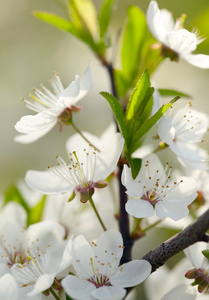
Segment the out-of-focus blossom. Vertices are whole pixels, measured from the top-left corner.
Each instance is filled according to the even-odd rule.
[[[73,242],[72,251],[72,262],[78,276],[69,275],[64,279],[63,279],[61,283],[67,294],[75,300],[83,300],[84,298],[87,300],[95,299],[106,300],[122,300],[126,293],[125,288],[134,286],[144,281],[149,275],[151,271],[151,266],[146,260],[135,260],[120,266],[119,265],[123,252],[123,242],[121,234],[118,232],[110,230],[103,233],[97,241],[96,243],[93,242],[91,247],[84,237],[81,235],[76,238]]]
[[[8,273],[4,275],[0,278],[0,299],[5,300],[20,300],[19,296],[19,292],[17,283],[13,276],[10,274]]]
[[[171,60],[178,61],[179,57],[185,60],[192,65],[201,68],[209,69],[209,56],[201,54],[192,54],[192,52],[196,50],[197,45],[201,43],[204,39],[198,37],[197,32],[190,32],[183,28],[183,18],[177,20],[175,24],[171,13],[165,9],[160,10],[156,1],[151,1],[148,8],[147,13],[147,21],[149,29],[154,37],[161,43],[161,52],[162,56],[167,56],[171,58]]]
[[[19,122],[16,123],[15,128],[21,134],[16,136],[14,140],[20,143],[24,143],[24,144],[33,142],[37,140],[46,134],[58,123],[61,131],[62,123],[69,126],[72,122],[72,111],[78,111],[82,108],[77,105],[78,101],[85,96],[90,89],[92,85],[92,75],[90,65],[89,65],[82,79],[76,75],[75,80],[65,89],[64,89],[60,79],[59,75],[55,74],[53,80],[52,78],[51,83],[54,93],[50,91],[42,85],[42,90],[34,89],[34,94],[36,95],[31,95],[32,100],[24,100],[27,107],[38,113],[35,115],[28,115],[21,118]]]

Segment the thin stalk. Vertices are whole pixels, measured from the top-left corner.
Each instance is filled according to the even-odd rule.
[[[135,222],[134,227],[132,232],[132,236],[134,236],[136,233],[142,220],[142,218],[135,218]]]
[[[98,212],[96,208],[92,198],[89,198],[89,201],[98,219],[104,231],[106,231],[107,230]]]
[[[74,129],[87,143],[94,148],[99,152],[101,151],[87,139],[77,127],[72,121],[72,124],[71,124]]]
[[[59,300],[59,298],[55,292],[52,288],[51,286],[49,289],[49,290],[52,295],[53,295],[56,300]]]
[[[157,225],[161,222],[163,221],[161,220],[159,220],[157,221],[151,225],[141,231],[145,232],[151,229]]]

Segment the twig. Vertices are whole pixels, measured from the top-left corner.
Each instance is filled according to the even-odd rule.
[[[209,237],[206,233],[209,228],[209,209],[206,212],[190,225],[182,231],[171,238],[146,254],[142,259],[147,260],[152,266],[152,273],[158,268],[164,264],[167,260],[176,254],[190,246],[195,243],[200,241],[209,242]]]

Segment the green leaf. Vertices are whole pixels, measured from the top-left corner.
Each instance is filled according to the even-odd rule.
[[[205,249],[207,250],[203,250],[202,253],[209,261],[209,249]]]
[[[102,39],[104,36],[108,28],[111,16],[112,13],[115,0],[104,0],[100,11],[99,18],[100,37]]]
[[[94,6],[92,1],[86,0],[69,0],[69,2],[71,9],[71,16],[76,27],[85,28],[90,34],[92,36],[96,38],[98,35],[97,16],[96,10]]]
[[[111,107],[116,119],[119,129],[123,136],[125,141],[127,141],[127,132],[124,121],[124,116],[122,107],[119,101],[112,95],[106,92],[101,92],[100,94],[107,100]]]
[[[100,42],[95,42],[92,36],[89,31],[85,28],[79,18],[79,14],[76,18],[74,13],[74,17],[73,22],[64,19],[54,14],[46,12],[36,11],[32,13],[34,14],[34,16],[41,20],[46,22],[47,23],[54,26],[59,29],[66,31],[78,38],[89,46],[96,54],[101,55],[105,52],[106,47],[104,43],[105,42],[99,41]]]
[[[126,23],[122,44],[121,56],[122,70],[124,76],[129,83],[130,88],[138,75],[138,73],[141,57],[141,52],[143,47],[144,41],[146,37],[147,27],[146,19],[144,13],[136,6],[130,6],[127,11],[128,15],[128,19]]]
[[[174,96],[172,97],[178,96],[186,98],[191,98],[193,97],[189,95],[175,90],[165,89],[158,89],[158,91],[160,94],[160,95],[164,97],[165,95],[165,97],[168,96]]]
[[[128,162],[131,168],[132,174],[133,179],[135,179],[139,172],[141,167],[141,162],[143,161],[139,158],[132,158],[127,156]]]
[[[52,13],[40,11],[35,11],[34,10],[33,15],[39,19],[48,23],[62,30],[70,32],[73,30],[73,26],[71,22],[60,17]]]
[[[28,215],[28,220],[27,224],[28,226],[35,223],[40,222],[42,217],[44,207],[46,199],[46,195],[44,195],[40,201],[40,202],[37,203],[34,207],[30,209],[30,211]]]
[[[128,132],[128,149],[132,144],[136,133],[141,126],[149,116],[150,116],[153,104],[153,100],[152,95],[155,89],[150,87],[150,81],[148,73],[146,69],[141,78],[138,82],[132,93],[126,110],[125,119]]]
[[[163,115],[172,105],[173,104],[181,97],[177,96],[175,98],[170,101],[170,102],[164,105],[150,118],[145,121],[135,134],[135,135],[130,148],[130,153],[132,153],[138,149],[141,145],[141,139],[149,130]]]
[[[18,189],[15,185],[11,185],[4,193],[4,205],[5,205],[10,202],[13,201],[19,204],[26,210],[27,214],[31,213],[30,212],[30,209],[27,203],[23,197],[22,196]]]
[[[150,82],[149,75],[147,70],[145,70],[145,71],[140,79],[137,84],[132,93],[128,103],[125,116],[126,120],[131,120],[138,118],[138,117],[142,112],[140,106],[143,104],[144,107],[144,99],[147,93],[150,89]]]

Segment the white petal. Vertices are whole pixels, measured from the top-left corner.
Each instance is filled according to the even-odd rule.
[[[190,246],[184,250],[184,252],[187,257],[193,266],[194,267],[198,269],[201,268],[203,263],[204,257],[201,253],[202,251],[206,249],[206,246],[204,242],[199,242],[192,245]]]
[[[75,81],[72,82],[62,93],[58,101],[58,107],[61,106],[70,107],[71,105],[75,105],[78,101],[86,95],[91,88],[93,84],[93,81],[91,68],[90,63],[82,79],[81,80],[79,76],[76,76]]]
[[[123,252],[123,240],[121,234],[117,231],[113,230],[110,230],[106,231],[100,236],[96,242],[97,246],[93,246],[94,256],[98,258],[94,260],[94,268],[100,270],[102,274],[105,274],[109,272],[110,268],[108,264],[108,263],[111,264],[113,270],[117,268],[120,262]],[[97,264],[97,260],[105,264],[101,266],[101,263]]]
[[[197,295],[195,288],[189,285],[183,284],[181,285],[179,285],[173,289],[162,298],[162,300],[195,300],[196,298],[196,293]]]
[[[157,216],[161,219],[164,219],[165,217],[169,217],[174,220],[176,221],[188,215],[189,211],[186,205],[180,201],[167,201],[163,200],[165,201],[159,201],[156,205],[155,207]]]
[[[50,244],[54,244],[55,242],[62,241],[63,238],[64,240],[65,234],[65,228],[60,224],[54,221],[50,220],[47,220],[43,221],[30,225],[27,230],[27,234],[28,238],[32,241],[39,239],[40,242],[44,241],[44,246]]]
[[[72,237],[68,242],[65,248],[64,253],[63,253],[61,262],[60,262],[58,270],[56,270],[57,275],[58,274],[68,267],[68,265],[69,267],[72,261]]]
[[[98,153],[96,163],[96,168],[93,180],[95,182],[106,179],[114,170],[116,166],[123,149],[124,141],[123,137],[120,133],[116,133],[116,134],[111,137],[110,136],[109,143],[105,145],[103,145],[102,151]]]
[[[196,49],[197,43],[197,39],[195,34],[190,32],[185,29],[179,29],[181,30],[172,31],[167,33],[166,38],[164,42],[166,46],[167,46],[173,50],[181,55],[185,55],[190,53],[194,51]]]
[[[156,1],[151,1],[148,8],[146,16],[149,29],[154,37],[158,40],[163,43],[167,32],[167,27],[170,27],[166,25],[164,25],[165,18],[163,17],[162,16],[157,3]]]
[[[9,273],[7,274],[6,274],[0,278],[0,298],[4,300],[19,300],[18,291],[18,286],[14,278]]]
[[[34,287],[30,293],[28,293],[28,296],[34,296],[40,293],[41,293],[49,288],[50,288],[54,281],[55,276],[52,274],[44,274],[39,276],[34,286]]]
[[[144,194],[143,193],[141,185],[138,181],[138,177],[135,178],[135,181],[132,177],[131,168],[124,164],[123,169],[121,180],[123,185],[125,186],[127,190],[127,194],[131,196],[140,197]]]
[[[208,69],[209,67],[209,55],[200,54],[194,55],[196,54],[188,54],[182,57],[183,58],[189,63],[194,66],[205,69]]]
[[[27,185],[32,189],[39,192],[46,194],[50,194],[65,193],[71,191],[73,191],[74,188],[68,182],[61,179],[51,171],[36,171],[30,170],[26,173],[25,180]]]
[[[85,236],[80,235],[74,239],[72,247],[72,262],[75,269],[79,277],[83,279],[87,279],[93,275],[93,271],[91,267],[90,257],[91,258],[93,258],[93,252],[91,247],[84,237]]]
[[[125,208],[128,213],[129,214],[137,218],[147,218],[152,216],[154,212],[154,208],[153,207],[148,201],[142,200],[128,200],[128,201],[126,204]]]
[[[102,300],[119,300],[123,299],[126,293],[126,290],[120,287],[112,286],[103,286],[100,288],[98,288],[91,292],[95,299]]]
[[[161,18],[163,23],[165,27],[168,32],[174,30],[175,26],[175,25],[172,13],[166,9],[161,9],[160,11],[161,15]]]
[[[151,271],[151,267],[150,263],[144,260],[133,260],[133,261],[126,263],[121,266],[119,266],[117,270],[112,274],[114,275],[110,277],[110,283],[115,286],[119,286],[125,288],[135,286],[141,283],[142,282],[150,275]]]
[[[57,122],[57,116],[54,110],[49,110],[46,112],[42,112],[35,115],[30,115],[22,117],[19,122],[16,123],[15,128],[18,132],[22,133],[22,134],[15,136],[14,141],[22,143],[28,143],[36,141],[38,139],[43,136],[47,133],[54,127]]]
[[[175,128],[173,126],[172,121],[172,117],[169,117],[163,116],[160,120],[158,124],[158,134],[161,140],[168,144],[168,145],[172,145],[175,133]]]
[[[62,280],[61,284],[67,294],[68,295],[74,299],[77,300],[94,300],[94,298],[95,297],[91,296],[91,292],[95,290],[96,289],[95,285],[86,280],[83,280],[75,276],[69,275]]]

